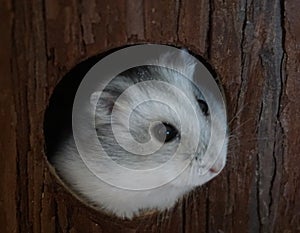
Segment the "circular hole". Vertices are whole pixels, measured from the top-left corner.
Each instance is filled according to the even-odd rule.
[[[94,65],[103,58],[110,54],[123,48],[125,47],[114,49],[97,56],[91,58],[79,64],[66,75],[56,87],[52,95],[47,109],[45,115],[44,128],[46,147],[46,152],[49,160],[53,165],[54,158],[58,151],[67,146],[68,138],[72,137],[74,130],[72,127],[72,117],[74,100],[85,76]],[[163,130],[154,128],[154,134],[159,138],[165,134],[167,135],[166,140],[156,140],[157,142],[162,143],[161,147],[168,146],[176,149],[179,147],[176,143],[180,142],[181,138],[188,138],[184,132],[182,137],[179,131],[180,127],[177,127],[178,122],[176,121],[172,122],[172,119],[162,119],[168,115],[162,114],[161,122],[164,125]],[[70,172],[68,177],[64,176],[63,172],[58,172],[63,181],[70,184],[70,188],[83,200],[87,200],[87,203],[95,204],[100,207],[99,203],[95,203],[95,200],[89,201],[86,194],[88,190],[82,190],[82,187],[74,187],[77,181],[84,182],[89,182],[88,177],[87,179],[83,178],[82,173],[76,173],[83,168],[81,167],[86,166],[83,162],[79,167],[70,161],[69,166],[65,166],[64,169],[68,169],[73,170],[74,177],[70,178]],[[115,211],[118,216],[125,216],[131,218],[133,214],[137,214],[138,209],[151,208],[151,204],[142,203],[137,204],[137,209],[133,209],[129,214],[126,212],[126,208],[132,208],[130,207],[126,207],[127,203],[130,198],[129,190],[125,188],[120,194],[119,199],[122,197],[125,200],[114,200],[119,202],[123,209],[122,211]],[[207,122],[210,117],[210,107],[206,104],[205,99],[198,100],[200,99],[195,98],[196,108],[203,112],[203,117],[207,117]],[[208,70],[215,81],[219,84],[216,74],[206,61],[199,56],[198,56],[191,52],[188,52],[199,60]],[[164,204],[166,201],[162,199],[161,206],[161,210],[171,206],[171,203]],[[171,73],[178,76],[178,72],[172,72],[168,70],[171,68],[166,68],[161,74]],[[164,183],[156,189],[165,191],[163,187],[169,183]],[[143,118],[139,119],[139,114],[130,114],[134,116],[136,115],[140,122],[143,122]],[[180,196],[179,195],[172,197],[174,200],[173,205]],[[134,168],[135,164],[129,161],[130,169]],[[108,213],[111,209],[113,212],[119,207],[113,207],[108,209]],[[147,162],[148,162],[144,156],[142,162],[146,164],[145,167],[147,167]],[[117,158],[121,162],[128,162],[127,157],[124,160]],[[155,191],[154,194],[160,197],[161,193]],[[139,131],[133,131],[136,138],[139,132]],[[90,196],[97,196],[97,193],[90,193]],[[116,192],[115,188],[111,188],[110,192]],[[152,207],[159,207],[157,203],[152,205]],[[140,104],[141,108],[133,108],[136,109],[141,109],[145,106]],[[107,206],[113,203],[105,202],[106,206]],[[170,101],[174,104],[178,103],[178,101]],[[108,147],[104,149],[114,152]],[[181,109],[185,107],[183,103],[180,107]],[[113,112],[113,106],[108,110]],[[169,149],[165,151],[174,151],[174,149]],[[162,161],[166,162],[165,158],[158,161]],[[185,192],[189,191],[190,188],[186,188]],[[182,86],[176,84],[178,89]],[[178,176],[182,173],[176,173]],[[146,68],[145,71],[150,72]],[[131,124],[135,124],[131,120]],[[214,176],[218,173],[214,172]],[[74,178],[74,182],[70,181]],[[108,181],[107,184],[112,185]],[[116,194],[113,198],[117,198]],[[111,160],[117,159],[115,157]],[[154,167],[148,166],[152,169]],[[134,192],[138,190],[133,189]],[[125,198],[127,194],[128,199]],[[138,84],[140,81],[136,81]],[[123,93],[119,93],[120,96]],[[95,103],[99,105],[99,102]],[[124,105],[120,106],[124,108]],[[189,125],[189,122],[185,123]],[[149,127],[145,127],[147,130]],[[173,182],[171,180],[167,182]],[[198,186],[196,183],[194,186]],[[87,141],[89,141],[87,136]],[[176,178],[174,174],[174,179]],[[202,122],[206,122],[206,120]],[[207,139],[209,139],[209,135]],[[112,156],[114,156],[113,152]],[[184,159],[190,158],[188,157]]]

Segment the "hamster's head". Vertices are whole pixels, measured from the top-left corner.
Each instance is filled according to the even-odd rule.
[[[193,82],[194,64],[188,61],[183,69],[173,69],[164,67],[159,64],[153,65],[134,67],[118,75],[100,92],[92,93],[91,102],[96,105],[95,118],[95,124],[98,138],[104,150],[114,162],[123,167],[136,170],[150,170],[164,165],[168,176],[154,177],[152,179],[161,179],[161,183],[189,189],[196,186],[202,185],[220,173],[226,163],[227,143],[227,135],[223,141],[219,139],[211,141],[212,131],[219,135],[224,127],[224,121],[213,121],[209,105],[201,92]],[[214,118],[224,118],[212,94],[206,98],[212,98],[211,102],[216,110],[217,116]],[[206,172],[202,173],[201,170],[207,161],[211,164]],[[171,176],[175,176],[173,182],[167,182]],[[208,144],[212,144],[208,151]]]

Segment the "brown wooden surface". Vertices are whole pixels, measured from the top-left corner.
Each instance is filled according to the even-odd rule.
[[[300,13],[300,1],[259,0],[163,1],[116,0],[88,1],[70,0],[22,1],[0,0],[0,104],[0,232],[6,233],[21,232],[71,232],[108,232],[215,232],[219,233],[242,232],[268,232],[289,233],[300,232]],[[124,221],[93,210],[74,198],[57,180],[47,162],[44,151],[43,126],[44,113],[53,89],[68,70],[87,58],[112,48],[138,42],[152,42],[184,46],[201,55],[215,68],[220,77],[226,93],[232,136],[226,169],[215,180],[189,194],[171,211],[137,218],[132,221]]]

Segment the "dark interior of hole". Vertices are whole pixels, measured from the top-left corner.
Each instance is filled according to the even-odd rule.
[[[74,99],[78,88],[82,80],[87,72],[100,60],[104,57],[118,49],[114,49],[97,56],[92,57],[80,63],[70,71],[64,76],[56,87],[50,99],[49,104],[45,113],[44,124],[45,146],[46,152],[48,157],[51,158],[51,155],[56,151],[60,144],[64,142],[68,135],[71,135],[72,131],[72,108]]]
[[[124,46],[117,48],[113,49],[99,55],[90,58],[80,63],[74,68],[65,75],[56,87],[52,95],[47,109],[45,113],[44,126],[45,142],[46,152],[48,157],[51,161],[51,156],[59,146],[59,144],[64,142],[68,135],[71,135],[72,131],[72,107],[76,92],[82,80],[91,67],[104,57],[120,49],[124,48],[129,46]],[[211,73],[219,85],[216,73],[208,63],[201,57],[190,51],[189,52],[205,65]]]
[[[46,149],[48,156],[54,153],[57,148],[59,144],[67,135],[71,133],[72,119],[72,106],[75,96],[77,90],[79,86],[81,81],[90,68],[99,60],[96,56],[81,63],[69,72],[67,74],[60,82],[56,87],[52,95],[47,109],[45,114],[44,127],[45,140],[46,144]]]

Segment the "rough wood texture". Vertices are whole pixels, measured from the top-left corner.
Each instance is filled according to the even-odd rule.
[[[88,1],[70,0],[22,1],[0,0],[0,30],[1,34],[0,53],[1,86],[0,99],[1,106],[0,113],[1,130],[0,135],[0,232],[43,232],[47,233],[62,232],[105,232],[182,232],[227,232],[270,232],[287,233],[300,232],[300,84],[300,13],[300,4],[299,0],[283,1],[276,0],[260,1],[248,0],[150,1],[94,0]],[[43,126],[44,113],[53,89],[63,76],[75,65],[87,58],[112,48],[138,42],[152,42],[184,46],[201,55],[217,70],[225,89],[232,132],[229,157],[226,168],[216,179],[188,195],[171,211],[159,214],[155,213],[128,221],[121,220],[93,210],[76,199],[57,180],[47,162],[44,151]]]

